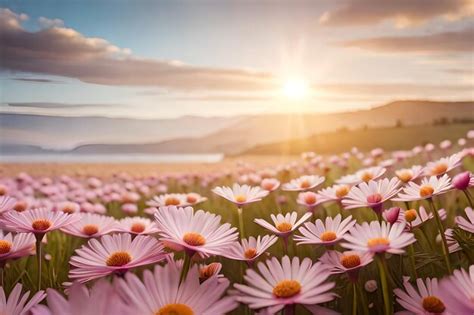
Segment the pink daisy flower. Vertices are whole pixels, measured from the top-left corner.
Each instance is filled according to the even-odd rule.
[[[201,283],[199,280],[199,272],[196,264],[191,268],[186,278],[180,284],[180,278],[181,270],[175,263],[171,262],[163,266],[155,266],[154,271],[145,270],[143,274],[143,282],[135,275],[131,273],[126,274],[124,279],[117,279],[117,283],[120,293],[127,303],[135,310],[135,314],[151,315],[158,314],[210,314],[223,315],[228,313],[237,307],[237,303],[234,297],[223,297],[226,290],[229,285],[229,281],[224,278],[212,277]]]
[[[444,231],[449,253],[453,253],[462,250],[462,249],[458,242],[454,237],[453,232],[454,234],[454,230],[450,228],[449,228]],[[438,233],[437,240],[441,241],[441,235],[439,234]]]
[[[308,192],[303,192],[299,193],[296,202],[300,205],[304,206],[309,210],[307,211],[312,211],[316,206],[326,201],[322,200],[319,195],[311,191],[306,191]]]
[[[232,202],[240,207],[246,204],[256,202],[261,200],[269,194],[269,191],[263,189],[257,186],[253,187],[244,184],[242,186],[236,183],[235,183],[232,188],[224,186],[222,187],[216,187],[211,191],[216,194]]]
[[[467,217],[467,219],[461,216],[457,216],[455,219],[456,224],[462,229],[471,233],[474,233],[474,212],[472,208],[468,207],[466,208],[465,209],[465,213]]]
[[[369,225],[366,221],[362,225],[356,224],[344,238],[348,243],[342,243],[341,245],[346,248],[363,252],[379,253],[386,252],[394,254],[399,254],[404,253],[403,248],[417,241],[412,233],[404,232],[405,224],[396,223],[392,225],[385,222],[372,221]]]
[[[288,256],[284,256],[280,262],[276,257],[257,264],[259,273],[252,269],[247,269],[246,274],[244,278],[247,285],[239,284],[234,284],[234,286],[239,292],[236,297],[239,302],[247,304],[252,309],[261,309],[268,314],[275,314],[287,305],[294,305],[299,304],[304,306],[324,303],[334,299],[335,295],[329,291],[336,285],[334,283],[326,281],[330,274],[328,270],[319,262],[313,264],[310,258],[306,258],[301,261],[298,257],[294,257],[291,261]]]
[[[70,315],[79,313],[82,315],[107,315],[111,314],[118,315],[129,315],[136,314],[134,310],[123,301],[117,293],[116,289],[107,280],[100,280],[92,286],[89,290],[86,285],[75,282],[68,290],[68,300],[62,294],[55,290],[51,289],[47,289],[47,301],[48,307],[42,306],[38,311],[35,309],[34,315]]]
[[[40,209],[28,210],[21,212],[11,211],[4,213],[2,218],[0,218],[0,223],[9,230],[24,233],[32,233],[41,237],[45,234],[51,231],[57,230],[75,222],[81,219],[80,217],[74,214],[68,214],[61,212],[48,210],[41,207]]]
[[[351,214],[343,220],[341,214],[339,214],[335,217],[326,217],[325,224],[321,219],[317,219],[314,224],[310,222],[306,222],[298,231],[303,235],[296,235],[294,238],[298,245],[306,244],[330,246],[334,245],[341,240],[344,236],[354,225],[357,221],[353,220]]]
[[[265,178],[261,181],[260,186],[261,188],[270,192],[274,191],[278,189],[280,185],[280,181],[274,178]]]
[[[420,185],[413,182],[409,182],[408,185],[403,188],[403,192],[399,193],[397,198],[393,198],[394,201],[413,201],[426,199],[431,198],[434,196],[442,194],[448,191],[452,188],[450,179],[447,174],[446,174],[441,177],[432,176],[429,178],[423,178]]]
[[[158,207],[156,208],[167,206],[188,206],[189,204],[186,200],[186,195],[184,194],[162,194],[164,195],[154,196],[152,200],[149,200],[146,204],[151,207]]]
[[[286,213],[285,215],[281,214],[276,214],[278,215],[271,214],[271,218],[274,225],[273,225],[262,219],[254,219],[254,222],[273,233],[280,237],[286,238],[304,222],[313,215],[310,213],[306,213],[297,221],[298,216],[297,212],[292,212],[290,213]]]
[[[376,213],[381,213],[384,202],[395,196],[400,190],[399,186],[400,182],[396,177],[389,180],[386,178],[381,180],[375,181],[372,180],[367,183],[363,182],[352,188],[346,197],[341,201],[345,209],[350,209],[366,207],[372,208]]]
[[[171,207],[166,208],[162,208],[154,214],[160,234],[160,239],[166,246],[178,251],[184,250],[191,256],[196,253],[202,256],[217,255],[221,255],[238,239],[238,230],[227,223],[220,225],[221,217],[217,215],[201,210],[194,212],[192,207],[181,208]]]
[[[226,257],[231,259],[245,261],[251,263],[257,259],[261,255],[265,253],[267,249],[271,247],[277,240],[277,237],[274,235],[266,235],[262,237],[260,235],[256,238],[252,236],[247,239],[242,239],[240,243],[235,241],[233,244],[224,255]]]
[[[323,176],[311,175],[305,175],[298,178],[292,180],[288,183],[282,185],[282,189],[285,191],[305,191],[313,189],[320,185],[325,181],[325,177]]]
[[[140,217],[125,218],[120,220],[117,227],[117,231],[129,233],[137,235],[148,235],[157,233],[159,231],[156,222],[149,220],[151,219]]]
[[[354,174],[344,176],[337,180],[336,179],[336,183],[341,184],[352,185],[356,185],[361,183],[364,182],[368,183],[369,181],[378,179],[379,178],[384,174],[385,174],[386,170],[385,168],[378,166],[374,166],[376,167],[373,167],[362,169],[358,171]]]
[[[373,257],[372,253],[368,252],[363,253],[356,251],[346,251],[342,253],[337,251],[332,250],[326,252],[321,256],[319,260],[324,266],[328,268],[331,274],[347,273],[351,280],[357,280],[358,273],[359,269],[369,264],[373,261]]]
[[[441,291],[438,285],[438,281],[435,277],[434,279],[427,278],[424,282],[421,278],[416,280],[417,288],[416,290],[407,280],[403,283],[405,290],[403,290],[398,288],[393,291],[397,297],[397,302],[408,311],[418,315],[446,314],[446,315],[450,314],[446,309],[445,305],[441,296]]]
[[[448,157],[445,157],[435,161],[427,163],[427,164],[424,170],[424,176],[441,176],[445,174],[455,168],[459,167],[461,164],[462,157],[460,153],[456,153]]]
[[[59,211],[70,214],[75,213],[80,211],[80,205],[74,202],[66,201],[62,202],[61,202],[56,205],[56,210]]]
[[[207,201],[207,198],[197,193],[191,192],[189,193],[187,193],[185,197],[188,204],[189,205],[193,206],[204,202]]]
[[[69,277],[83,283],[112,274],[122,274],[130,269],[150,264],[156,263],[165,259],[166,254],[163,250],[163,245],[159,243],[156,239],[150,236],[137,235],[132,241],[131,234],[126,234],[106,235],[101,237],[100,241],[95,239],[90,239],[87,244],[76,250],[76,255],[71,257],[70,264],[75,268],[70,270]]]
[[[117,231],[117,224],[116,220],[112,217],[97,214],[93,213],[80,213],[80,220],[66,226],[61,229],[65,233],[79,237],[85,238],[98,237]]]
[[[409,230],[418,227],[422,225],[428,221],[434,218],[433,213],[428,213],[424,207],[420,205],[418,212],[414,209],[404,210],[401,211],[401,218],[400,222],[406,222],[406,230]],[[445,220],[447,216],[447,212],[443,209],[439,209],[438,212],[441,220]]]
[[[22,315],[29,314],[33,308],[39,304],[45,297],[46,295],[43,291],[39,291],[27,302],[30,293],[29,291],[22,295],[22,283],[17,283],[11,292],[7,299],[5,295],[4,288],[0,286],[0,313],[8,315]]]
[[[400,181],[404,183],[409,183],[407,182],[413,181],[419,178],[419,177],[423,175],[423,167],[419,165],[415,165],[410,168],[406,168],[397,170],[396,169],[395,174]]]
[[[34,253],[35,243],[35,238],[33,234],[29,233],[20,233],[13,235],[10,233],[4,235],[3,231],[0,230],[0,259],[3,263],[7,260],[19,258],[25,256],[31,255]]]
[[[470,265],[468,273],[464,269],[456,270],[454,271],[452,276],[442,279],[440,285],[440,295],[448,311],[452,314],[474,314],[474,265]]]
[[[0,196],[0,214],[4,212],[9,211],[13,209],[16,203],[16,200],[10,197],[6,196]]]
[[[319,199],[320,202],[328,202],[332,201],[336,202],[340,202],[343,198],[347,196],[351,189],[351,186],[343,184],[339,185],[337,184],[330,187],[324,188],[317,192]]]

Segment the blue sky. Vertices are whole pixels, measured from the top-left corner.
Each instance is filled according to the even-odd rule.
[[[241,1],[110,1],[3,1],[0,22],[7,23],[2,50],[0,80],[2,111],[68,115],[96,115],[150,117],[174,117],[184,115],[231,115],[272,112],[311,111],[320,112],[350,110],[377,105],[391,100],[413,98],[460,100],[472,99],[473,70],[472,47],[473,25],[472,4],[462,0],[431,1],[419,0],[397,0],[385,5],[375,0],[299,1],[269,1],[265,2]],[[287,97],[284,87],[294,80],[304,83],[305,97]],[[54,108],[45,108],[34,103],[58,103]],[[79,104],[95,104],[99,106],[74,106]],[[20,102],[23,106],[7,105]],[[105,108],[100,104],[115,104]]]

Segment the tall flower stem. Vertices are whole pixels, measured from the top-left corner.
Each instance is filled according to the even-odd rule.
[[[180,284],[185,280],[190,268],[191,262],[191,257],[190,253],[186,253],[184,257],[184,262],[183,267],[181,271],[180,280]]]
[[[38,267],[38,278],[37,283],[38,291],[41,290],[42,274],[42,240],[44,236],[44,234],[35,234],[36,241],[35,245],[36,245],[37,267]]]
[[[471,208],[473,208],[474,209],[472,198],[468,190],[466,189],[464,190],[463,191],[463,192],[465,195]]]
[[[243,217],[243,211],[242,207],[238,207],[237,211],[238,213],[239,227],[241,239],[245,238],[244,224]]]
[[[360,300],[361,300],[360,304],[362,305],[363,313],[365,315],[369,315],[368,305],[366,296],[364,291],[359,283],[358,284],[357,282],[356,287],[360,296]]]
[[[438,212],[435,208],[434,202],[433,202],[432,198],[429,198],[428,201],[430,205],[431,210],[435,218],[442,241],[443,256],[446,264],[447,269],[449,274],[452,274],[452,270],[449,257],[449,249],[446,238],[444,228],[442,224],[441,219]]]
[[[410,244],[408,247],[408,252],[409,258],[413,273],[414,279],[417,279],[418,277],[416,267],[415,257],[415,253],[413,244]]]
[[[380,254],[376,257],[376,261],[378,266],[382,288],[384,304],[384,313],[385,315],[389,315],[393,314],[393,308],[391,299],[390,290],[388,285],[388,281],[387,276],[388,272],[384,255],[384,253],[381,254]]]
[[[352,315],[357,315],[357,286],[356,282],[354,282],[352,283],[353,289],[353,293],[352,310]]]

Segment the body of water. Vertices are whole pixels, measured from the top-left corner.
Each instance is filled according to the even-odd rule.
[[[224,158],[224,154],[89,154],[42,154],[16,155],[0,154],[0,163],[216,163],[220,161]]]

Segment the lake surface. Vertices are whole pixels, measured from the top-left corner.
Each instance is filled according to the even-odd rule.
[[[224,154],[89,154],[40,154],[18,155],[0,154],[0,163],[49,163],[53,162],[62,163],[216,163],[220,161],[224,158]]]

